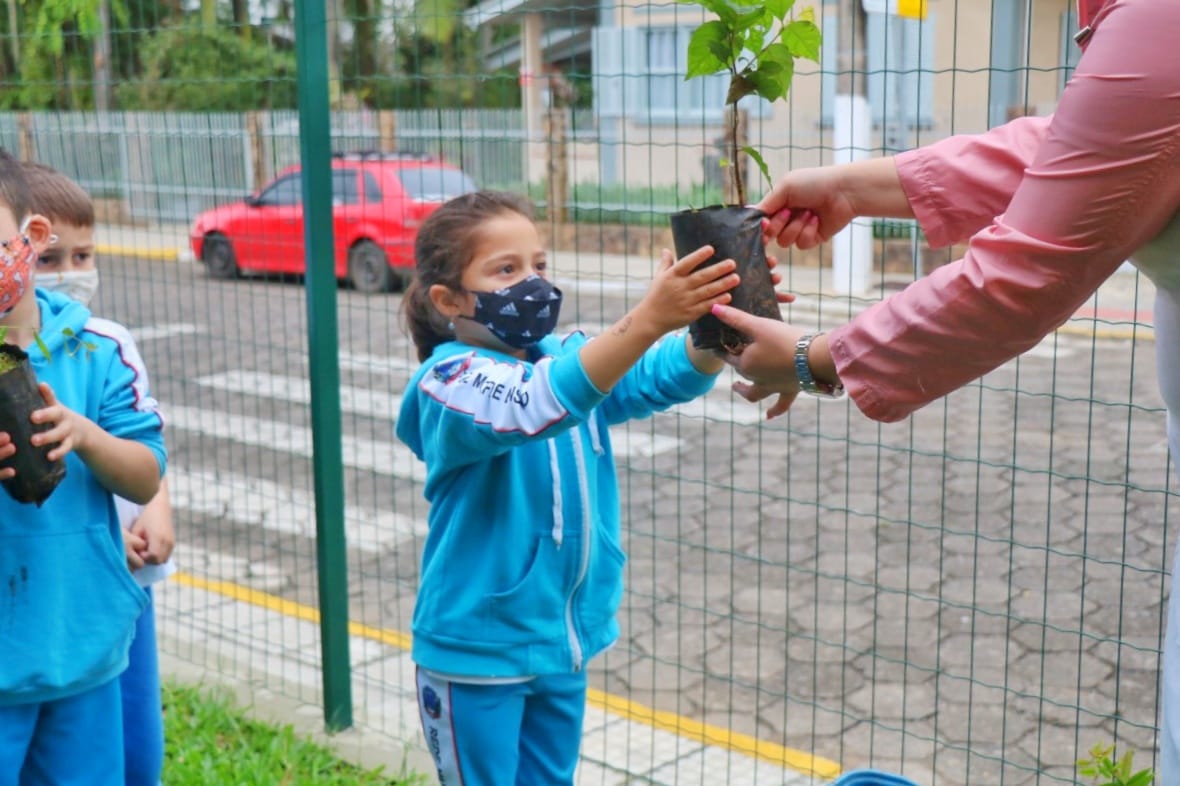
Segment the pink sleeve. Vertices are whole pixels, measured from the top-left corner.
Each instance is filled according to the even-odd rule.
[[[1076,73],[1062,97],[1041,144],[1002,215],[972,238],[965,256],[866,311],[829,336],[838,374],[858,407],[873,420],[894,421],[982,375],[1035,345],[1042,337],[1064,322],[1135,249],[1157,234],[1180,208],[1180,69],[1160,66],[1174,61],[1175,41],[1180,40],[1180,3],[1117,2],[1105,7]]]
[[[896,155],[895,161],[902,185],[917,219],[931,246],[940,247],[964,240],[987,225],[1005,209],[1045,136],[1051,119],[1046,117],[1022,117],[982,134],[953,136],[942,141]]]

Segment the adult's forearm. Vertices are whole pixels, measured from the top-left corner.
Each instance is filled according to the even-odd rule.
[[[840,178],[840,189],[846,196],[856,215],[895,218],[913,218],[914,213],[900,179],[894,157],[888,156],[836,165],[836,172]]]
[[[1158,67],[1171,59],[1180,30],[1180,4],[1127,3],[1114,5],[1094,34],[1033,158],[1000,215],[972,237],[964,259],[941,268],[858,316],[848,325],[830,333],[831,351],[841,380],[862,411],[878,420],[896,420],[1025,351],[1071,315],[1121,263],[1166,226],[1180,207],[1180,181],[1174,175],[1180,165],[1180,71]]]

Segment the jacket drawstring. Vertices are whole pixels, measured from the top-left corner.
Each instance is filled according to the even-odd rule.
[[[563,524],[561,478],[559,469],[556,439],[546,440],[548,448],[553,489],[553,524],[551,532],[551,536],[557,549],[561,549],[563,542]]]

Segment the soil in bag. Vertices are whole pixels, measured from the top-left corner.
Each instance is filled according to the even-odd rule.
[[[705,245],[711,245],[715,252],[702,266],[711,265],[729,258],[735,260],[741,282],[732,292],[731,306],[755,315],[783,320],[767,263],[761,228],[763,213],[755,208],[717,205],[703,208],[686,210],[672,214],[670,221],[677,257],[682,257]],[[750,339],[739,331],[726,325],[709,313],[690,325],[690,332],[695,345],[701,349],[721,350],[736,353],[750,343]]]
[[[16,469],[16,476],[0,482],[11,497],[22,503],[33,503],[39,506],[46,500],[64,477],[66,470],[64,460],[50,461],[48,455],[54,445],[33,446],[30,441],[33,434],[51,429],[53,424],[33,424],[30,419],[32,412],[46,405],[37,388],[37,381],[25,352],[16,346],[3,343],[0,347],[0,432],[7,432],[16,446],[16,453],[0,462],[0,469],[12,467]]]

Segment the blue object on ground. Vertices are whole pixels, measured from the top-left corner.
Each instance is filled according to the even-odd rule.
[[[919,786],[914,782],[902,776],[876,770],[862,769],[845,773],[829,786]]]

